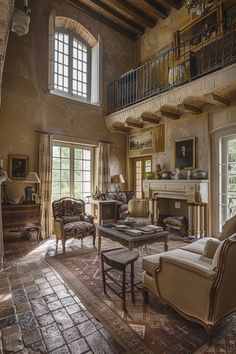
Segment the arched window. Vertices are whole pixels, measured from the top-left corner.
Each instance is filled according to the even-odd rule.
[[[77,100],[95,104],[99,104],[99,42],[94,37],[86,28],[76,21],[65,17],[52,15],[50,18],[49,47],[49,88],[52,93],[69,97]]]

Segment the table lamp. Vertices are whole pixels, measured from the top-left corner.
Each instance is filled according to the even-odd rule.
[[[121,189],[120,185],[121,183],[125,183],[125,182],[124,178],[122,174],[117,175],[113,176],[113,180],[112,178],[114,185],[115,183],[114,189],[115,187],[115,192],[119,193]]]
[[[26,187],[25,188],[25,199],[24,203],[26,204],[30,204],[35,203],[35,200],[33,200],[33,194],[35,194],[35,188],[32,186],[28,186]],[[24,183],[28,183],[37,184],[41,183],[41,182],[36,172],[29,172],[24,181]]]

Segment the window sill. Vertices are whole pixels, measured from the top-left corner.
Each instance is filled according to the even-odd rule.
[[[86,101],[80,100],[75,97],[71,97],[71,96],[64,95],[58,92],[53,90],[50,90],[46,92],[46,95],[51,98],[55,98],[61,101],[64,101],[68,103],[75,104],[80,104],[86,106],[90,108],[93,108],[98,109],[102,111],[102,107],[100,103],[94,104],[91,103]]]

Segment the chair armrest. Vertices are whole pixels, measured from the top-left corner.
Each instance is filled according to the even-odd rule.
[[[188,271],[193,272],[203,277],[208,278],[214,280],[216,276],[217,273],[211,267],[207,268],[202,265],[198,263],[192,262],[190,260],[184,259],[181,260],[177,259],[170,258],[167,256],[165,256],[160,258],[160,264],[164,263],[165,264],[171,264]],[[157,271],[161,271],[162,265],[161,266]]]
[[[58,239],[64,239],[65,237],[64,229],[63,224],[63,220],[60,218],[54,218],[54,232],[56,235]]]
[[[90,214],[85,214],[84,217],[85,217],[85,221],[90,223],[93,224],[94,224],[94,216]]]

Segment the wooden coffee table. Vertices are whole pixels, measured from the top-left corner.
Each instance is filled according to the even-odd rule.
[[[137,236],[133,236],[126,233],[123,230],[121,231],[111,227],[107,227],[100,225],[98,227],[97,225],[98,241],[98,253],[100,256],[101,250],[101,243],[102,237],[104,238],[108,238],[114,241],[118,242],[122,245],[126,247],[130,250],[132,250],[135,248],[150,244],[157,242],[163,242],[164,244],[164,251],[168,251],[168,236],[169,232],[167,231],[161,231],[155,232],[148,234],[144,234]]]

